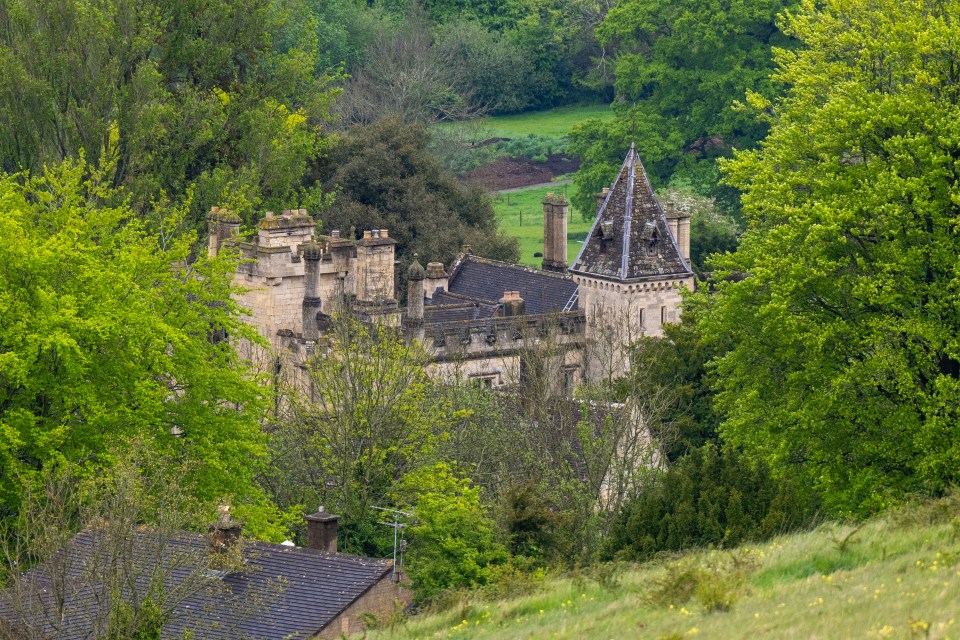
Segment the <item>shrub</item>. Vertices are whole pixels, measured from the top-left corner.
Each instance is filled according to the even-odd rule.
[[[816,497],[797,483],[785,478],[775,479],[764,464],[752,462],[733,449],[721,449],[709,442],[685,456],[624,507],[614,523],[605,551],[605,556],[629,559],[646,559],[659,552],[709,546],[730,547],[747,540],[763,539],[810,524],[816,515],[819,503]]]
[[[409,530],[411,535],[410,550],[407,557],[416,600],[422,602],[434,599],[444,591],[465,588],[471,589],[489,584],[494,578],[494,567],[507,561],[507,553],[495,539],[493,522],[480,504],[479,489],[472,487],[468,479],[458,478],[444,463],[407,475],[399,491],[408,495],[415,514],[416,522]]]

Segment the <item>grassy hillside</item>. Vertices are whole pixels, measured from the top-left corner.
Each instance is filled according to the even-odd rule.
[[[445,123],[439,126],[446,128],[467,128],[471,133],[470,138],[483,139],[493,137],[513,138],[530,135],[535,135],[547,138],[558,138],[566,136],[577,123],[590,118],[610,119],[614,115],[608,105],[581,105],[564,107],[543,111],[527,112],[519,114],[481,118],[464,123]]]
[[[673,640],[696,637],[715,639],[778,638],[960,638],[960,497],[953,497],[876,519],[859,528],[827,523],[809,533],[780,537],[770,542],[726,551],[703,551],[600,575],[547,580],[535,593],[508,600],[469,599],[442,613],[414,618],[391,629],[370,633],[367,638],[379,640],[451,638],[460,640],[546,638],[579,640],[644,638]]]
[[[576,188],[573,184],[558,184],[551,186],[526,189],[496,196],[494,204],[500,227],[504,232],[519,239],[521,248],[520,264],[539,266],[543,258],[533,256],[535,252],[543,252],[543,207],[542,202],[548,192],[563,193],[570,200]],[[568,263],[572,263],[589,231],[591,222],[584,222],[580,213],[571,207],[568,223]]]

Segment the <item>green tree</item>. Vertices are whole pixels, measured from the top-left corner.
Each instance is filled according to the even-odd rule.
[[[808,3],[784,21],[787,31],[806,46],[795,52],[779,52],[777,79],[792,88],[771,106],[755,95],[757,106],[770,108],[772,130],[759,150],[740,153],[724,167],[730,183],[743,190],[748,228],[736,253],[715,260],[720,276],[701,325],[709,341],[728,340],[733,346],[716,360],[718,406],[723,414],[722,435],[778,469],[797,468],[835,511],[872,511],[909,491],[937,492],[960,479],[960,441],[956,427],[960,413],[960,318],[956,302],[960,243],[956,230],[960,197],[960,117],[955,39],[960,35],[960,2],[855,1]]]
[[[200,260],[187,265],[194,237],[183,235],[174,239],[149,233],[128,207],[102,204],[117,197],[104,183],[105,173],[89,173],[84,164],[68,162],[50,169],[43,177],[3,176],[0,183],[0,389],[0,514],[14,513],[26,488],[32,486],[48,466],[60,462],[75,463],[89,472],[112,467],[109,451],[125,445],[150,447],[156,454],[178,457],[193,463],[183,480],[188,491],[207,501],[231,494],[238,509],[251,508],[255,531],[264,534],[266,502],[254,478],[267,449],[260,427],[264,393],[229,343],[210,340],[213,331],[255,339],[230,296],[234,259]],[[183,210],[174,210],[165,216],[166,228],[176,227]]]
[[[793,3],[782,0],[754,0],[713,4],[693,0],[665,3],[658,0],[626,0],[613,6],[596,32],[600,43],[610,49],[615,59],[616,121],[612,125],[594,121],[574,133],[574,146],[585,163],[578,178],[579,192],[590,195],[611,182],[632,139],[648,169],[658,180],[678,179],[705,195],[714,195],[718,185],[714,159],[727,154],[731,148],[751,147],[766,134],[766,123],[755,118],[748,108],[733,108],[751,91],[771,98],[778,86],[770,76],[773,66],[773,49],[793,44],[777,27],[777,15]]]
[[[468,479],[458,477],[448,465],[441,463],[407,475],[399,487],[397,493],[400,503],[413,509],[415,523],[410,528],[409,574],[413,582],[417,601],[429,601],[445,590],[480,587],[490,583],[494,576],[493,568],[507,560],[507,552],[496,539],[494,523],[481,505],[479,489],[472,487]]]
[[[278,502],[285,507],[301,504],[320,504],[341,516],[340,546],[346,551],[377,556],[389,552],[386,530],[375,523],[379,516],[371,507],[387,505],[390,494],[403,477],[436,460],[438,445],[445,439],[445,412],[432,381],[425,372],[425,353],[417,346],[406,346],[401,335],[389,327],[365,326],[346,315],[336,318],[317,357],[309,363],[304,397],[294,398],[293,418],[279,425],[274,435],[275,466],[268,483]]]
[[[92,165],[110,165],[112,185],[126,187],[132,207],[143,215],[166,196],[177,202],[192,202],[190,224],[201,225],[203,213],[233,194],[249,201],[244,214],[260,203],[277,208],[307,197],[308,171],[327,144],[320,132],[333,96],[328,76],[316,72],[318,58],[315,19],[301,0],[107,0],[27,0],[0,5],[0,168],[7,171],[35,170],[84,153]],[[192,201],[186,194],[195,187]]]
[[[717,429],[721,418],[713,408],[714,392],[710,385],[710,377],[706,364],[719,353],[719,347],[714,344],[708,345],[702,337],[696,323],[696,311],[687,307],[680,324],[665,324],[663,337],[641,336],[630,348],[631,371],[619,384],[625,394],[632,388],[642,387],[650,394],[662,388],[661,396],[666,398],[667,405],[663,409],[658,428],[663,432],[660,439],[670,463],[675,461],[691,450],[719,440]]]
[[[605,543],[604,555],[641,560],[663,551],[681,551],[695,547],[718,546],[735,546],[747,540],[765,539],[809,524],[815,518],[819,504],[817,497],[794,479],[776,479],[764,462],[753,462],[746,456],[731,448],[720,449],[712,442],[701,447],[692,449],[668,470],[656,477],[628,502],[618,516]]]
[[[323,214],[327,228],[386,228],[398,242],[397,251],[403,274],[414,253],[425,259],[449,264],[463,244],[469,244],[476,254],[513,261],[518,255],[517,241],[497,231],[495,214],[488,196],[478,187],[464,186],[429,153],[427,132],[422,126],[402,124],[396,120],[388,119],[369,126],[355,127],[341,140],[330,156],[323,174],[328,191],[339,187],[335,206]]]

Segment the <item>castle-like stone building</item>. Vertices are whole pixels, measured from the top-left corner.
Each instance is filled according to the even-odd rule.
[[[524,352],[530,345],[549,341],[562,379],[555,382],[569,389],[585,377],[616,375],[626,367],[625,345],[640,335],[661,335],[663,324],[679,320],[681,287],[694,287],[694,276],[689,264],[690,214],[659,203],[633,145],[612,186],[597,196],[598,211],[582,248],[571,266],[567,266],[567,221],[570,209],[562,196],[549,194],[544,201],[544,255],[541,270],[474,256],[467,246],[449,267],[433,261],[424,268],[416,260],[407,272],[407,303],[402,309],[396,302],[395,243],[386,229],[365,230],[358,239],[353,231],[317,234],[315,221],[302,209],[267,214],[250,241],[237,238],[240,220],[232,213],[214,208],[209,215],[209,252],[214,256],[226,242],[236,243],[245,259],[238,269],[235,282],[243,289],[239,302],[251,311],[250,321],[270,343],[269,351],[246,345],[250,359],[284,370],[295,385],[330,320],[345,305],[363,321],[393,326],[424,345],[431,358],[429,370],[439,378],[471,378],[494,388],[518,383],[525,374]]]

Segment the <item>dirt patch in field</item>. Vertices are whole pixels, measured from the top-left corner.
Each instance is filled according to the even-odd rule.
[[[564,154],[551,154],[544,163],[538,163],[525,158],[502,158],[491,164],[476,168],[466,174],[465,179],[470,182],[480,185],[491,191],[496,191],[539,184],[551,181],[555,177],[577,171],[580,163],[574,158]]]

